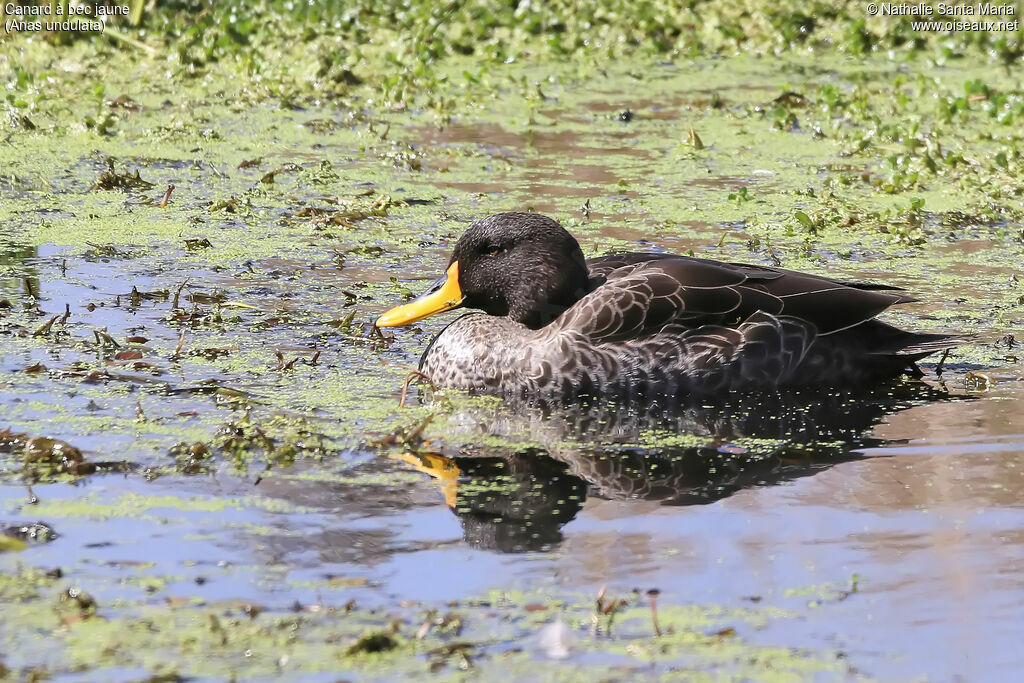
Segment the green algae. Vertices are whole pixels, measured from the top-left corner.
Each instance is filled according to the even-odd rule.
[[[174,496],[151,496],[124,494],[112,502],[92,500],[87,496],[72,501],[56,499],[51,501],[45,500],[39,502],[34,510],[42,515],[57,518],[67,517],[76,519],[87,518],[102,520],[118,517],[163,519],[158,511],[199,512],[209,513],[220,512],[231,508],[240,509],[257,508],[272,512],[303,512],[303,508],[278,500],[258,497],[236,500],[221,497],[185,498]]]
[[[573,592],[556,596],[535,592],[503,591],[444,605],[414,604],[377,609],[352,603],[296,605],[290,610],[232,602],[213,604],[177,597],[171,600],[160,597],[175,580],[152,577],[140,581],[150,597],[113,606],[93,601],[88,609],[56,609],[60,595],[85,595],[80,588],[67,589],[68,579],[34,570],[17,568],[0,576],[0,596],[20,627],[11,630],[8,619],[0,627],[0,640],[12,655],[30,638],[43,636],[51,643],[46,673],[136,669],[155,675],[249,678],[273,672],[284,677],[314,672],[350,673],[376,678],[433,673],[450,675],[460,669],[459,650],[471,653],[472,668],[481,674],[497,668],[514,677],[533,671],[544,655],[537,648],[537,630],[554,617],[565,620],[574,633],[575,653],[601,653],[619,666],[636,657],[666,677],[687,669],[768,680],[787,680],[814,672],[842,673],[846,667],[836,652],[797,650],[746,643],[740,632],[799,617],[800,613],[768,607],[746,608],[667,604],[658,611],[661,636],[654,635],[650,611],[642,606],[642,597],[626,598],[614,621],[592,632],[593,599]],[[558,680],[581,674],[587,665],[574,661],[545,663]],[[11,672],[29,672],[21,657],[10,656],[7,665]]]
[[[23,550],[27,547],[25,543],[18,539],[5,536],[0,536],[0,553],[9,552],[14,552]]]

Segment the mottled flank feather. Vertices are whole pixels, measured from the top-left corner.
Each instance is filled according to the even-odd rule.
[[[474,224],[460,240],[454,252],[467,305],[485,310],[460,317],[441,332],[424,353],[420,369],[437,385],[504,395],[564,397],[594,395],[644,399],[807,385],[859,385],[910,371],[921,357],[963,343],[964,336],[905,332],[874,318],[892,305],[915,301],[898,288],[831,279],[794,271],[663,254],[619,254],[588,260],[575,277],[565,275],[583,261],[577,242],[552,220],[535,214],[508,213],[495,215]]]

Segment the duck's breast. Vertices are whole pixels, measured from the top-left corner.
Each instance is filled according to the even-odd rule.
[[[509,393],[522,383],[533,363],[536,333],[528,328],[507,318],[471,313],[457,319],[449,325],[433,340],[421,359],[420,369],[435,385],[491,393]]]

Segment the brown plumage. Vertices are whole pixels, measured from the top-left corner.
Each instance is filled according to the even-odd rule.
[[[503,213],[477,221],[457,242],[448,271],[456,273],[460,301],[449,303],[484,310],[456,319],[433,340],[421,359],[421,369],[435,384],[503,395],[568,397],[582,395],[652,399],[660,395],[678,396],[805,385],[861,384],[915,370],[915,361],[931,353],[958,345],[965,336],[906,332],[875,319],[890,306],[915,300],[895,287],[837,280],[786,270],[673,255],[630,253],[585,260],[576,240],[551,218],[529,213]]]

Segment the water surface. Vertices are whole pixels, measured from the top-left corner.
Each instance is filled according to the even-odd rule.
[[[88,149],[68,150],[47,191],[29,181],[10,188],[0,269],[0,429],[65,440],[102,467],[95,473],[61,473],[4,453],[0,521],[6,528],[41,520],[60,535],[0,559],[9,574],[24,566],[62,570],[62,581],[34,602],[47,612],[60,586],[83,585],[112,623],[159,605],[253,605],[270,614],[287,614],[296,606],[357,604],[386,613],[517,590],[570,597],[622,594],[658,588],[663,605],[786,611],[794,617],[735,622],[744,645],[816,653],[831,663],[822,678],[1013,680],[1024,662],[1018,643],[1023,602],[1024,368],[1017,359],[1024,315],[1006,288],[1020,273],[1021,246],[1002,237],[1020,225],[988,220],[958,234],[940,229],[940,210],[926,217],[934,238],[913,247],[881,234],[836,230],[810,240],[787,228],[795,191],[821,181],[820,167],[845,162],[831,142],[772,127],[743,109],[775,97],[790,74],[767,68],[740,88],[723,84],[724,111],[707,105],[706,77],[667,67],[649,76],[653,95],[641,97],[613,76],[582,95],[564,87],[541,110],[538,126],[509,123],[507,97],[478,119],[440,127],[414,112],[393,115],[389,141],[350,122],[314,136],[304,124],[337,118],[332,110],[218,113],[225,140],[197,148],[159,142],[144,150],[119,139],[102,142],[120,169],[137,169],[156,189],[128,193],[88,191],[106,162]],[[940,376],[931,358],[924,377],[863,395],[766,397],[742,406],[689,406],[652,419],[581,408],[549,416],[492,401],[435,401],[415,389],[411,407],[397,406],[404,375],[443,320],[376,336],[368,322],[439,273],[466,222],[497,210],[527,207],[555,214],[578,234],[588,255],[612,249],[666,250],[827,272],[908,287],[921,298],[890,318],[903,326],[976,332],[978,340],[947,359]],[[50,623],[34,638],[5,618],[5,667],[21,672],[50,660],[56,674],[74,678],[77,642],[55,656],[51,645],[67,635]],[[670,672],[680,661],[629,652],[597,653],[584,647],[563,666],[611,663],[626,674]],[[516,647],[541,660],[531,624],[479,648],[490,656]],[[690,124],[704,130],[704,155],[679,149]],[[178,189],[167,211],[145,202],[172,182]],[[299,165],[267,184],[260,177],[287,161]],[[152,112],[125,122],[127,132],[143,130]],[[268,159],[256,168],[237,168],[240,160],[262,155]],[[203,443],[209,457],[189,458],[192,443]],[[753,204],[727,195],[748,186]],[[586,623],[571,623],[585,640]]]

